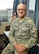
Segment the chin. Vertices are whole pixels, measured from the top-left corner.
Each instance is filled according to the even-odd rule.
[[[20,16],[18,17],[23,18],[25,16]]]

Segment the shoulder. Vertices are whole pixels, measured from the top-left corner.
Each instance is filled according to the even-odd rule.
[[[25,20],[33,20],[29,17],[25,16]]]
[[[13,23],[14,23],[18,21],[18,17],[16,18],[15,19],[14,21],[13,19]]]
[[[26,22],[28,26],[31,27],[35,26],[34,20],[28,17],[25,18],[25,24]]]
[[[12,21],[11,25],[13,25],[17,23],[18,21],[18,16],[16,19]]]
[[[12,27],[17,24],[18,18],[16,18],[16,19],[12,21],[10,26]]]
[[[17,23],[18,19],[18,17],[16,18],[12,21],[12,24]]]
[[[34,22],[34,20],[32,18],[28,17],[25,18],[28,23],[33,24]]]

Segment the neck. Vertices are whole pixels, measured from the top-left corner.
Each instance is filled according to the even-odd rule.
[[[22,21],[24,18],[25,17],[23,17],[18,19]]]
[[[25,16],[21,17],[19,17],[20,20],[24,19]]]

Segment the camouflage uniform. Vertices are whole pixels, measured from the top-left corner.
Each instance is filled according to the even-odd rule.
[[[37,33],[35,25],[33,21],[34,20],[32,20],[29,18],[25,16],[24,19],[23,18],[20,22],[19,18],[17,18],[13,21],[10,29],[10,33],[8,39],[9,37],[10,42],[7,46],[3,51],[2,54],[11,54],[9,53],[14,54],[12,53],[14,50],[15,54],[18,54],[14,48],[13,46],[16,44],[20,44],[25,46],[27,49],[26,53],[24,54],[28,54],[28,49],[34,46],[35,44],[36,46],[37,40]]]

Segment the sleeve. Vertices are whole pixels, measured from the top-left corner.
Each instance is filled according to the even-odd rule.
[[[9,37],[8,36],[10,43],[14,46],[16,44],[17,44],[14,37],[14,32],[15,34],[14,29],[14,24],[13,21],[10,28]]]
[[[33,21],[31,21],[30,24],[29,28],[30,26],[30,34],[29,35],[30,37],[25,45],[24,43],[24,45],[27,49],[32,47],[37,44],[37,41],[38,39],[36,27]]]

